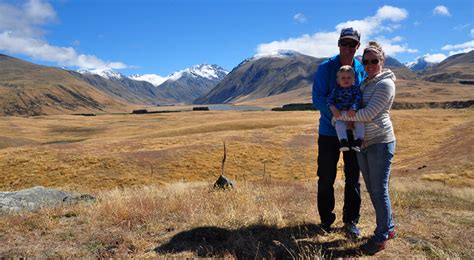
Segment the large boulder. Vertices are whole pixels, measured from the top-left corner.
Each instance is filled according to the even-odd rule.
[[[9,213],[24,210],[33,210],[44,207],[58,206],[62,204],[69,204],[74,202],[85,201],[91,202],[96,200],[93,196],[86,194],[81,194],[69,193],[64,191],[37,186],[32,188],[11,192],[0,192],[0,213]]]

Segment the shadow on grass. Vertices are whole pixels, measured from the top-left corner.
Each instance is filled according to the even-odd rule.
[[[292,227],[279,228],[263,225],[255,225],[235,230],[231,230],[217,227],[200,227],[178,233],[167,243],[156,248],[155,251],[160,254],[186,252],[193,252],[200,257],[227,257],[232,256],[239,259],[254,258],[260,259],[265,258],[287,259],[288,258],[306,258],[323,257],[327,258],[340,257],[351,257],[358,256],[358,249],[354,244],[360,242],[347,239],[336,240],[328,242],[319,242],[318,236],[324,236],[324,233],[317,224],[306,224]],[[341,232],[342,230],[334,229],[333,232]]]

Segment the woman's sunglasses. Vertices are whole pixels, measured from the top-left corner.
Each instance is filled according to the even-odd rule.
[[[339,46],[344,47],[346,47],[355,48],[359,43],[355,41],[339,41]]]
[[[362,60],[362,64],[364,65],[368,65],[369,63],[370,61],[370,63],[375,65],[379,63],[379,60],[378,59],[366,60],[364,60],[366,59]]]

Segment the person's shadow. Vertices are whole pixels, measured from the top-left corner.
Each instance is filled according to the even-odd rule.
[[[280,228],[263,225],[256,225],[234,230],[227,229],[216,227],[200,227],[181,232],[172,237],[169,242],[154,249],[158,254],[175,253],[188,251],[196,253],[200,257],[227,257],[231,256],[241,259],[254,258],[258,259],[265,258],[275,258],[279,259],[296,258],[309,258],[322,257],[326,258],[341,257],[350,257],[359,256],[358,243],[363,240],[354,241],[357,243],[346,243],[349,241],[344,239],[327,242],[318,242],[317,236],[325,234],[318,225],[312,224],[299,225],[299,226]],[[337,232],[342,231],[334,228],[333,232]],[[349,248],[348,245],[354,246]]]

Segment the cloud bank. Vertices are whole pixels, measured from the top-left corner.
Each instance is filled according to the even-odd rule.
[[[460,53],[466,53],[471,51],[474,50],[474,40],[471,41],[459,44],[453,44],[455,45],[450,44],[446,45],[441,48],[442,50],[449,51],[449,56]]]
[[[392,32],[399,28],[400,25],[396,23],[403,20],[408,16],[408,12],[404,9],[386,5],[378,9],[375,15],[367,17],[362,20],[355,20],[343,22],[335,26],[335,30],[327,32],[318,32],[312,35],[305,34],[297,38],[292,38],[285,40],[259,44],[256,49],[256,56],[263,56],[276,52],[279,50],[291,50],[315,57],[327,57],[335,55],[339,52],[337,45],[337,41],[339,37],[339,33],[342,28],[350,26],[358,28],[362,35],[361,46],[365,46],[369,40],[376,40],[380,42],[388,55],[393,55],[404,52],[415,53],[419,50],[407,48],[407,44],[401,43],[402,38],[398,36],[390,39],[388,39],[381,35],[384,32]],[[360,53],[362,48],[358,49]]]
[[[55,10],[47,1],[41,0],[29,0],[20,4],[13,5],[0,2],[0,50],[5,51],[9,53],[25,55],[34,59],[56,63],[61,66],[68,66],[77,67],[81,69],[121,69],[129,67],[121,62],[111,62],[103,61],[94,55],[82,54],[77,53],[75,49],[71,47],[65,47],[50,45],[44,38],[44,33],[42,26],[53,22],[57,22],[57,18]]]

